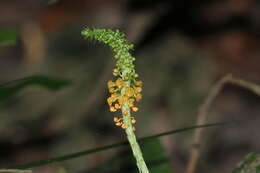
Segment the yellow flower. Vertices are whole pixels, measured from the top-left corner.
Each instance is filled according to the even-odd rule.
[[[138,93],[135,97],[136,101],[138,101],[142,98],[142,94]]]
[[[116,111],[115,107],[111,106],[110,109],[111,112],[116,112]]]
[[[109,92],[111,93],[115,93],[115,89],[112,87],[113,88],[109,88]]]
[[[115,101],[117,99],[118,95],[114,93],[113,94],[112,93],[110,97],[114,100],[112,101]]]
[[[137,86],[142,86],[143,82],[141,81],[136,81],[135,84]]]
[[[126,102],[128,98],[125,96],[119,96],[118,101],[120,105],[122,105]]]
[[[118,78],[115,83],[117,84],[115,85],[119,88],[122,88],[124,84],[124,81],[120,78]]]
[[[127,100],[129,101],[128,102],[133,104],[135,100],[133,99],[135,98],[131,98]]]
[[[115,86],[115,84],[116,83],[112,82],[112,80],[109,80],[107,83],[108,88],[111,88]]]
[[[125,92],[126,96],[130,97],[134,95],[134,89],[130,87],[128,88],[126,88]]]
[[[138,107],[132,107],[132,109],[135,113],[136,112],[138,111]]]
[[[135,93],[139,93],[143,90],[142,89],[141,87],[136,87],[134,88],[135,92]]]
[[[107,99],[107,103],[110,105],[112,105],[113,101],[113,98],[112,97],[108,97]]]

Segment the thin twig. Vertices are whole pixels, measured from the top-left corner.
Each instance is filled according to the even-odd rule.
[[[251,82],[250,82],[240,79],[233,77],[231,78],[230,78],[229,82],[232,84],[234,84],[246,89],[247,89],[259,96],[260,96],[260,86]]]
[[[257,95],[260,96],[260,86],[257,85],[253,83],[240,79],[233,77],[230,73],[222,78],[214,85],[213,86],[209,92],[208,96],[206,97],[204,102],[199,108],[197,118],[197,125],[204,124],[206,121],[206,117],[210,107],[212,103],[217,96],[223,88],[225,84],[230,83],[249,90],[253,92]],[[187,173],[194,173],[196,168],[199,157],[200,148],[203,129],[196,129],[192,140],[192,147],[187,167]]]
[[[197,119],[197,123],[195,124],[203,124],[205,121],[206,123],[206,116],[208,112],[209,108],[211,104],[218,94],[222,89],[224,85],[231,77],[231,75],[226,75],[221,79],[214,85],[213,86],[209,92],[209,93],[204,102],[199,108]],[[187,173],[194,173],[198,160],[199,154],[200,142],[203,130],[202,129],[198,129],[194,131],[194,135],[192,141],[192,147],[188,163],[187,169]]]

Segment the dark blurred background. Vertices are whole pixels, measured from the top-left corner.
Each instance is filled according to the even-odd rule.
[[[126,34],[129,41],[135,44],[136,69],[141,79],[144,83],[143,98],[139,105],[140,111],[136,113],[137,125],[137,136],[145,136],[196,124],[198,108],[202,103],[214,82],[227,73],[231,73],[236,77],[256,83],[260,83],[260,3],[255,0],[159,0],[155,1],[143,0],[4,0],[0,1],[0,28],[11,28],[16,30],[18,38],[15,45],[0,47],[0,83],[35,74],[42,74],[70,80],[74,83],[69,87],[56,92],[51,92],[37,87],[24,89],[15,96],[6,100],[0,104],[0,165],[2,169],[29,162],[97,147],[125,140],[124,132],[112,123],[113,113],[109,112],[106,103],[107,92],[106,83],[112,76],[112,70],[114,66],[113,54],[106,46],[83,39],[79,32],[86,27],[118,28]],[[260,145],[259,131],[260,117],[260,98],[249,91],[234,85],[226,85],[224,89],[215,100],[207,117],[207,122],[237,122],[231,126],[214,127],[205,129],[197,172],[202,173],[230,173],[247,152],[259,151]],[[114,159],[125,158],[125,148],[120,148],[34,169],[36,173],[97,172],[131,172],[135,168],[118,171],[105,163]],[[165,153],[165,159],[170,166],[169,172],[185,172],[189,156],[193,131],[187,132],[161,138],[158,144]],[[106,171],[96,170],[104,165]],[[120,167],[121,163],[116,164],[116,168]]]

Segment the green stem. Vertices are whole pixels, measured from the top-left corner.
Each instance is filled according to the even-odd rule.
[[[127,138],[129,142],[134,156],[136,160],[136,163],[140,173],[149,173],[149,171],[144,160],[140,147],[136,139],[135,133],[134,132],[134,128],[131,122],[131,118],[130,109],[127,102],[122,105],[122,112],[124,124],[126,125],[126,127],[125,131],[127,135]],[[125,93],[125,88],[122,89],[122,93],[120,94],[124,95]],[[123,112],[127,112],[128,114],[126,115],[125,116]],[[128,86],[127,84],[126,86]]]
[[[140,147],[136,139],[136,138],[133,127],[131,123],[131,120],[130,115],[125,115],[127,116],[123,116],[123,119],[125,124],[127,128],[126,127],[125,131],[127,135],[127,138],[130,144],[133,154],[136,159],[137,166],[139,170],[140,173],[149,173],[149,172],[143,157],[142,154]]]

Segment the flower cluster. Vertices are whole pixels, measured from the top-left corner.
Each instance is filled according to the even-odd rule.
[[[107,98],[107,102],[110,107],[110,111],[112,112],[116,112],[118,110],[122,108],[122,105],[127,105],[132,111],[137,112],[139,107],[135,106],[135,102],[138,102],[142,97],[141,90],[142,92],[142,81],[138,81],[134,79],[133,82],[131,82],[129,86],[126,86],[126,83],[128,83],[128,81],[124,81],[122,78],[118,78],[114,83],[112,80],[109,80],[107,84],[109,91],[111,95]],[[115,125],[120,126],[123,128],[126,128],[126,126],[123,122],[121,118],[114,117],[114,119]],[[123,111],[122,109],[122,114],[125,116],[129,116],[129,111]],[[133,116],[132,118],[131,116],[131,122],[132,124],[136,123],[136,121]],[[134,76],[138,77],[138,74]]]
[[[142,92],[142,82],[137,80],[138,74],[135,72],[134,65],[135,58],[131,55],[129,51],[133,49],[133,44],[129,44],[125,38],[125,35],[118,30],[104,29],[93,29],[87,28],[82,31],[82,36],[83,35],[89,38],[97,40],[110,46],[115,54],[114,56],[117,60],[115,70],[114,68],[113,74],[117,79],[113,82],[112,80],[108,81],[108,88],[111,95],[107,99],[111,112],[115,112],[120,109],[122,110],[123,118],[114,117],[114,121],[117,126],[121,126],[123,128],[127,128],[126,123],[129,127],[137,121],[129,114],[131,110],[135,112],[138,112],[138,107],[135,106],[135,102],[138,102],[142,97],[141,90]]]
[[[127,126],[124,124],[123,119],[123,118],[114,117],[114,122],[116,126],[121,126],[124,130]],[[131,117],[131,123],[134,124],[136,123],[136,119],[135,121],[134,117]]]

